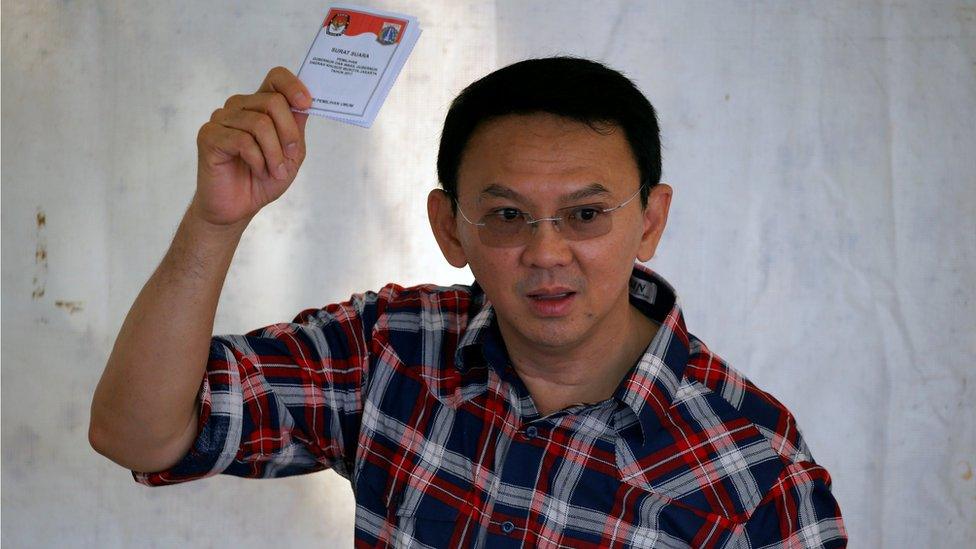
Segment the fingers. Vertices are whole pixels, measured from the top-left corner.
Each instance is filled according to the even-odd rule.
[[[240,157],[255,174],[263,178],[272,177],[279,180],[285,180],[294,176],[305,157],[304,131],[308,115],[292,112],[292,107],[303,110],[311,107],[311,98],[307,89],[297,77],[285,68],[276,67],[268,73],[258,92],[248,95],[235,95],[228,99],[223,107],[214,111],[209,122],[202,127],[198,139],[201,150],[205,148],[218,154],[207,160],[209,164],[218,164],[234,157]]]
[[[209,163],[217,164],[226,159],[241,158],[254,174],[264,178],[269,176],[264,154],[260,146],[251,133],[228,127],[217,122],[212,121],[204,124],[198,135],[198,145],[201,151],[211,150],[217,153],[216,157]]]
[[[276,92],[282,94],[288,101],[290,106],[302,110],[310,109],[311,103],[311,96],[304,84],[292,73],[287,69],[283,67],[276,67],[270,70],[264,81],[257,92]]]
[[[286,98],[278,92],[259,92],[251,95],[235,95],[228,99],[223,109],[219,109],[213,113],[211,120],[229,128],[237,129],[251,134],[263,153],[269,174],[276,179],[284,180],[292,176],[305,157],[304,129],[307,115],[292,112]]]
[[[229,110],[233,111],[241,109],[265,114],[269,116],[273,122],[282,151],[286,157],[296,161],[300,159],[304,148],[304,126],[300,126],[297,122],[297,113],[293,113],[288,102],[279,92],[259,92],[252,95],[239,95],[231,97],[224,106]]]
[[[259,146],[268,170],[275,179],[284,180],[289,176],[281,143],[273,121],[268,115],[258,112],[246,110],[233,110],[219,117],[216,121],[227,128],[240,130],[249,134]]]
[[[307,121],[309,115],[300,113],[294,113],[294,117],[299,129],[301,135],[304,136],[305,129]],[[302,151],[304,154],[304,144],[302,147]]]

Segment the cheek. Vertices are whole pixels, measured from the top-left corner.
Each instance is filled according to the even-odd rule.
[[[483,247],[479,247],[468,253],[470,268],[478,282],[495,301],[506,298],[507,294],[512,291],[517,281],[518,272],[517,265],[518,260],[517,255],[505,251],[501,249],[487,249]]]
[[[607,239],[600,238],[578,244],[574,251],[576,259],[584,273],[594,279],[598,278],[599,274],[606,274],[620,269],[623,264],[627,263],[630,254],[629,243],[625,245],[618,239]],[[598,280],[591,280],[594,284]]]
[[[625,223],[615,227],[610,233],[601,237],[580,243],[577,249],[577,256],[581,263],[589,265],[593,268],[597,268],[609,271],[615,271],[622,268],[630,272],[632,263],[637,257],[641,242],[641,237],[643,225],[635,223],[640,220],[628,219],[629,223]]]
[[[625,244],[618,241],[594,241],[592,246],[588,245],[577,250],[577,256],[582,273],[587,282],[590,297],[603,303],[619,290],[621,284],[626,284],[632,273],[636,251],[631,252],[630,243]]]

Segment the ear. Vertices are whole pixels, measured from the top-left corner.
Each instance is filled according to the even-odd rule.
[[[439,246],[448,263],[457,268],[463,268],[467,263],[466,256],[458,236],[456,217],[452,209],[452,201],[445,191],[437,188],[429,192],[427,205],[428,215],[432,230]]]
[[[643,230],[640,245],[638,249],[638,259],[642,262],[646,262],[653,258],[657,247],[666,226],[673,189],[667,184],[660,183],[651,188],[643,215]]]

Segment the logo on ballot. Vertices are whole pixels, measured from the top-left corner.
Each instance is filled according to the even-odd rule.
[[[377,41],[381,44],[386,45],[394,44],[399,36],[402,26],[391,22],[383,22],[381,30],[377,37]]]
[[[344,34],[350,22],[350,17],[347,13],[343,13],[335,13],[328,23],[326,30],[326,34],[333,36],[340,36]]]

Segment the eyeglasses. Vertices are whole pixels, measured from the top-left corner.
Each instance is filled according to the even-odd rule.
[[[639,187],[636,193],[618,206],[610,208],[602,208],[597,205],[579,205],[558,209],[555,216],[535,219],[529,214],[513,207],[501,207],[488,212],[477,222],[473,222],[466,216],[455,197],[455,203],[463,219],[470,224],[478,227],[479,238],[485,246],[502,248],[523,246],[529,242],[537,223],[550,220],[563,237],[574,242],[595,238],[609,233],[612,227],[611,213],[625,206],[636,198],[643,187]]]

